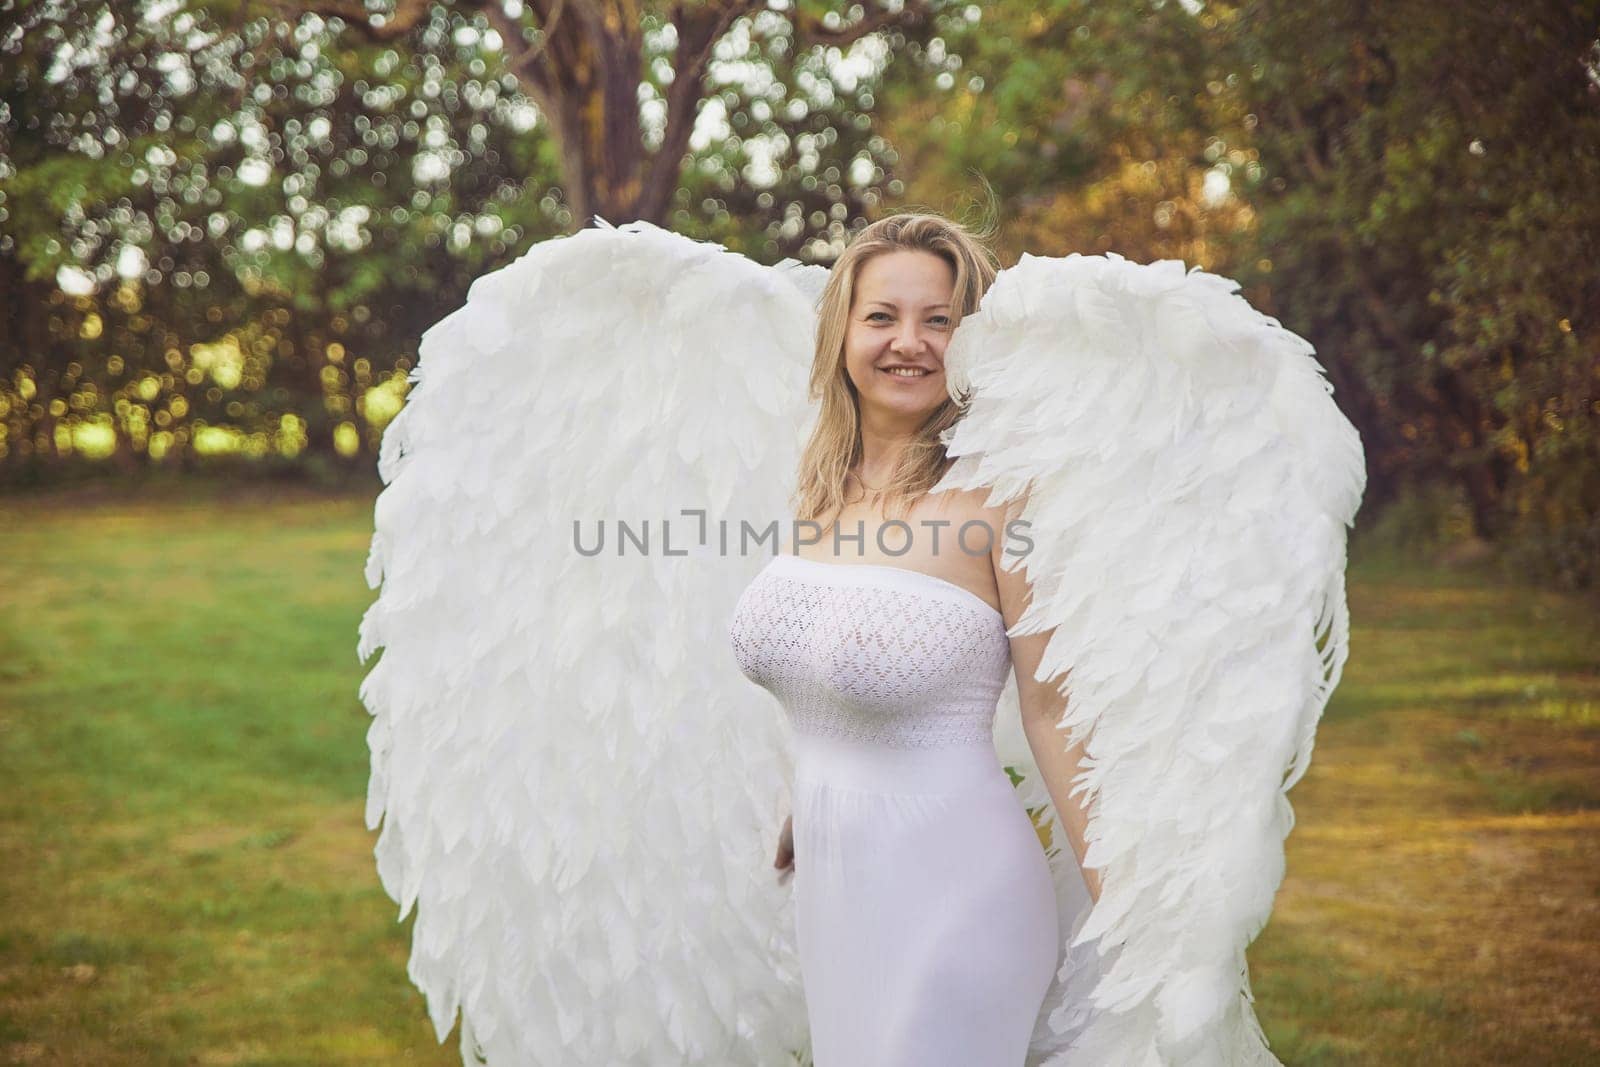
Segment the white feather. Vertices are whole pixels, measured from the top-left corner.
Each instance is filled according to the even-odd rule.
[[[417,912],[408,975],[424,994],[441,1042],[461,1015],[463,1058],[480,1051],[492,1064],[787,1064],[806,1044],[804,1007],[792,942],[792,902],[769,868],[790,785],[789,746],[779,709],[743,679],[724,640],[730,611],[760,559],[663,553],[661,522],[671,518],[675,553],[699,533],[682,508],[783,516],[797,461],[821,267],[763,268],[735,254],[638,223],[546,242],[472,285],[467,304],[424,335],[414,391],[385,436],[367,579],[381,591],[361,623],[361,656],[384,649],[360,691],[373,716],[367,824],[382,828],[376,851],[381,881],[405,914]],[[651,525],[650,555],[614,556],[616,521]],[[607,554],[587,559],[573,549],[572,524],[607,520]]]
[[[600,228],[546,243],[473,285],[467,304],[425,334],[414,392],[385,435],[367,579],[381,592],[361,624],[361,656],[385,649],[360,691],[373,716],[368,814],[383,885],[416,924],[409,969],[442,1041],[460,1013],[462,1056],[496,1062],[788,1064],[807,1044],[789,898],[767,865],[790,794],[788,722],[739,672],[724,641],[729,612],[759,561],[719,555],[716,531],[682,556],[664,554],[659,523],[693,507],[732,525],[784,516],[806,421],[806,384],[824,270],[787,261],[771,269],[641,223]],[[1051,631],[1040,679],[1071,673],[1061,743],[1089,737],[1087,768],[1070,787],[1091,802],[1087,863],[1101,871],[1105,894],[1094,909],[1022,730],[1014,681],[1002,693],[995,741],[1026,805],[1046,810],[1064,941],[1061,967],[1035,1023],[1029,1065],[1275,1064],[1254,1015],[1243,950],[1269,917],[1294,816],[1283,794],[1305,772],[1318,720],[1346,659],[1349,629],[1343,584],[1345,536],[1365,486],[1362,448],[1306,343],[1247,306],[1229,281],[1167,261],[1141,266],[1113,257],[1021,258],[958,329],[946,354],[947,382],[971,402],[945,440],[956,465],[937,488],[988,488],[991,506],[1021,498],[1035,548],[1022,564],[1034,596],[1013,634]],[[572,522],[606,519],[610,551],[592,559],[573,550]],[[616,522],[650,520],[650,555],[615,556]]]
[[[1064,741],[1088,735],[1088,758],[1071,791],[1091,798],[1085,865],[1100,870],[1104,890],[1091,913],[1074,854],[1061,846],[1051,858],[1063,916],[1077,916],[1035,1031],[1028,1063],[1063,1067],[1135,1064],[1229,1065],[1275,1063],[1253,1014],[1243,950],[1266,922],[1284,870],[1282,843],[1293,821],[1284,793],[1305,770],[1315,728],[1347,655],[1348,621],[1344,598],[1345,535],[1365,486],[1360,438],[1335,405],[1309,345],[1248,306],[1231,281],[1165,261],[1141,266],[1115,257],[1024,257],[998,277],[976,314],[964,320],[946,352],[947,381],[970,405],[945,439],[955,465],[934,490],[988,488],[991,507],[1022,498],[1034,545],[1023,565],[1033,602],[1012,633],[1051,632],[1038,680],[1065,681]],[[1065,838],[1024,737],[1012,686],[1001,707],[996,740],[1028,803],[1046,806],[1054,842]]]

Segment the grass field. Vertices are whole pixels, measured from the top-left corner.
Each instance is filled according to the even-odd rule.
[[[370,498],[256,495],[144,502],[44,498],[0,500],[0,1063],[79,1064],[459,1064],[453,1041],[440,1048],[405,972],[408,930],[378,884],[363,812],[368,717],[356,698],[355,624],[371,596],[360,575],[370,524]],[[1473,574],[1429,571],[1360,558],[1351,573],[1352,660],[1322,728],[1311,770],[1293,793],[1299,824],[1289,840],[1289,871],[1271,923],[1250,951],[1258,1013],[1279,1057],[1289,1064],[1600,1064],[1600,626],[1593,603],[1528,591]]]

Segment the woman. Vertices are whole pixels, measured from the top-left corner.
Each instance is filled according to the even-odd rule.
[[[761,571],[736,608],[730,634],[743,671],[783,701],[795,730],[795,813],[785,825],[775,866],[795,869],[796,930],[814,1054],[819,1067],[1021,1065],[1061,946],[1054,888],[1042,845],[994,750],[992,721],[1007,671],[1015,668],[1027,734],[1081,862],[1086,814],[1064,789],[1081,751],[1062,747],[1052,725],[1062,698],[1033,677],[1048,634],[1007,637],[1027,602],[1023,574],[998,565],[1008,545],[1005,514],[976,491],[928,493],[950,466],[939,438],[960,416],[942,373],[946,345],[962,316],[974,309],[996,274],[988,251],[961,226],[933,215],[898,215],[868,225],[835,264],[822,298],[811,392],[821,409],[800,466],[796,515],[819,531]]]
[[[384,649],[360,689],[372,717],[367,817],[384,889],[414,921],[407,974],[423,993],[441,1042],[460,1019],[463,1062],[790,1067],[809,1042],[818,1065],[1275,1064],[1253,1011],[1244,950],[1268,919],[1294,817],[1284,795],[1307,768],[1316,726],[1348,652],[1344,541],[1365,484],[1360,443],[1305,342],[1249,307],[1229,281],[1169,261],[1141,266],[1113,256],[1024,257],[1000,273],[975,237],[934,216],[899,216],[868,227],[831,271],[787,261],[771,267],[641,222],[549,240],[473,284],[467,304],[426,333],[406,406],[385,431],[368,580],[382,591],[361,622],[362,655]],[[759,572],[745,533],[753,516],[765,549],[783,513],[813,523]],[[790,813],[777,865],[794,879],[774,881],[765,865]]]

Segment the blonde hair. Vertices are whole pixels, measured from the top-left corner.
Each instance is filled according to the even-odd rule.
[[[797,520],[811,520],[843,509],[847,476],[861,458],[862,446],[859,395],[846,370],[845,340],[859,267],[876,255],[903,250],[926,251],[939,256],[952,266],[955,275],[949,324],[952,330],[975,309],[997,274],[995,255],[987,242],[993,235],[992,225],[975,232],[962,224],[930,212],[896,214],[867,225],[834,264],[818,304],[818,333],[809,384],[809,398],[820,403],[818,418],[800,459],[794,503]],[[949,467],[940,434],[958,420],[963,407],[949,396],[925,420],[901,454],[894,473],[883,491],[886,510],[905,506],[932,487]]]

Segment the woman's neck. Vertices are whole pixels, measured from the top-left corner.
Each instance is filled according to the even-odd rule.
[[[902,429],[882,430],[863,425],[861,433],[862,442],[861,457],[856,469],[859,475],[871,488],[883,487],[891,480],[901,457],[912,439],[912,434]]]

